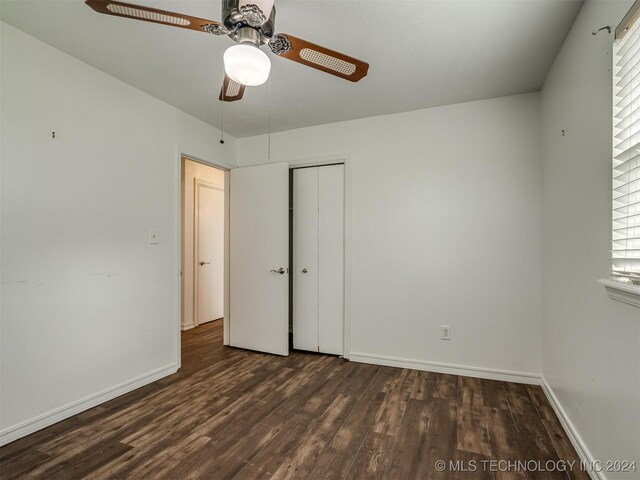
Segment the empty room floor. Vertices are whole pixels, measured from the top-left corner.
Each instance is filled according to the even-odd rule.
[[[579,460],[540,387],[348,362],[333,356],[294,352],[287,358],[222,347],[222,321],[217,321],[183,333],[183,366],[179,372],[0,448],[0,477],[53,479],[104,478],[232,479],[275,478],[352,479],[375,478],[398,479],[497,479],[504,478],[589,479],[584,472],[505,472],[503,467],[482,460]],[[438,472],[434,463],[440,459],[468,466],[475,462],[476,472]]]

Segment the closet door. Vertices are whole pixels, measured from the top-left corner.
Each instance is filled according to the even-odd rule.
[[[319,307],[318,316],[318,344],[320,352],[343,355],[343,337],[344,323],[343,319],[344,301],[343,297],[344,289],[344,165],[338,165],[319,167],[318,172],[318,192],[319,206],[318,229],[318,257],[319,261],[318,280],[318,303]]]
[[[318,335],[318,186],[318,167],[298,169],[294,170],[293,198],[293,345],[295,349],[318,351],[319,342]]]

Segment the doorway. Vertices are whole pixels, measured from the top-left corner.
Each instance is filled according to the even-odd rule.
[[[182,292],[181,319],[181,330],[190,330],[211,322],[222,322],[224,317],[225,291],[224,287],[225,273],[225,237],[226,233],[225,216],[225,191],[226,171],[183,157],[181,161],[181,202],[182,216],[181,241],[182,249],[181,288]]]

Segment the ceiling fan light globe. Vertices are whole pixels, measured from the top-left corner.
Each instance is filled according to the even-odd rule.
[[[265,53],[255,46],[248,44],[240,44],[229,47],[224,54],[224,63],[225,73],[234,81],[243,85],[250,86],[257,86],[265,83],[268,78],[270,73],[271,63],[269,58]]]

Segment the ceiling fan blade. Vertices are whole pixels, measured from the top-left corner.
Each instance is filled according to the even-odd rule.
[[[288,34],[276,34],[268,44],[273,53],[277,55],[325,72],[354,82],[358,81],[367,75],[369,64],[354,58],[298,38]]]
[[[218,35],[222,35],[228,33],[226,27],[222,24],[215,21],[194,17],[188,15],[142,6],[115,1],[107,0],[86,0],[85,3],[97,12],[105,14],[134,19],[200,31]]]
[[[245,89],[245,85],[236,82],[226,75],[225,76],[219,98],[219,100],[227,102],[233,102],[242,99]]]

